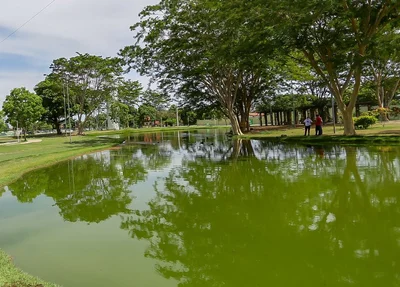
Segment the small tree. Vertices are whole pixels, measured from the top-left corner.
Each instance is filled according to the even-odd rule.
[[[24,137],[26,141],[26,130],[34,123],[40,120],[41,117],[45,110],[42,105],[42,98],[33,93],[29,92],[26,88],[22,87],[23,88],[16,88],[11,91],[10,95],[7,96],[3,104],[3,110],[7,118],[7,122],[11,124],[14,127],[18,126],[24,129]]]
[[[5,122],[4,116],[4,112],[0,110],[0,132],[4,132],[8,130],[7,124]]]
[[[129,106],[123,103],[117,101],[111,104],[111,118],[116,121],[118,121],[118,123],[126,128],[129,128],[129,124],[133,117],[130,113],[130,111]]]
[[[155,108],[146,104],[142,104],[138,109],[138,111],[136,121],[138,126],[141,127],[146,123],[154,121],[156,119],[157,111]]]

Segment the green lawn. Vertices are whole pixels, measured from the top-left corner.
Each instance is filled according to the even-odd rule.
[[[10,257],[2,251],[0,249],[0,286],[9,287],[34,287],[38,286],[49,287],[53,287],[58,286],[53,284],[47,283],[39,279],[29,275],[25,273],[19,269],[14,266]]]

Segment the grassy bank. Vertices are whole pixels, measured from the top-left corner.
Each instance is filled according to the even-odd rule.
[[[343,136],[343,128],[340,126],[336,127],[336,134],[332,126],[325,126],[323,131],[325,135],[321,136],[314,136],[315,132],[312,128],[311,132],[311,136],[304,137],[304,131],[303,127],[291,128],[256,130],[242,136],[239,138],[256,139],[268,139],[273,141],[286,142],[292,142],[309,144],[328,143],[353,144],[400,144],[400,122],[392,122],[384,126],[380,124],[375,125],[365,130],[357,130],[357,136]]]
[[[63,160],[79,155],[109,148],[120,142],[115,140],[84,136],[74,136],[71,145],[66,137],[53,137],[35,138],[35,141],[39,140],[40,141],[26,144],[0,145],[0,187],[5,185],[17,179],[25,173],[34,169],[50,165]]]
[[[0,250],[0,286],[9,287],[34,287],[38,286],[49,287],[55,287],[56,285],[45,282],[39,279],[29,275],[17,268],[15,266],[12,262],[11,258],[6,254]]]

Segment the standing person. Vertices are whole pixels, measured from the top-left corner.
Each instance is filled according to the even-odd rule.
[[[323,134],[322,127],[323,120],[322,119],[320,115],[318,114],[317,113],[316,120],[316,135],[318,136]]]
[[[307,132],[308,132],[308,136],[310,136],[310,131],[312,123],[312,121],[308,115],[307,118],[304,120],[305,130],[304,136],[307,136]]]

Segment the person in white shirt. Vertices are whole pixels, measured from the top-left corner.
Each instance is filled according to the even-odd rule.
[[[307,132],[309,137],[310,135],[310,131],[312,123],[312,121],[309,116],[304,120],[305,129],[305,133],[304,136],[307,136]]]

